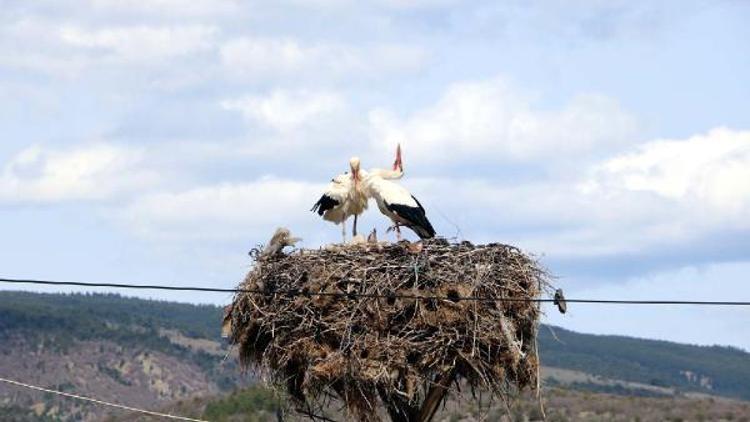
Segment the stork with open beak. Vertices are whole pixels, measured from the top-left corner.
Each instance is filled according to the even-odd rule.
[[[396,152],[396,156],[391,170],[385,169],[377,169],[379,168],[370,169],[367,173],[367,175],[375,175],[384,179],[389,180],[397,180],[402,178],[404,174],[402,158],[401,151],[401,147],[398,143]]]
[[[435,231],[426,216],[425,210],[416,198],[407,189],[391,180],[399,179],[404,175],[400,143],[397,148],[396,155],[392,170],[378,169],[373,169],[368,172],[363,183],[364,193],[375,200],[381,212],[393,221],[398,240],[401,240],[400,225],[410,228],[422,239],[435,237]]]
[[[398,171],[402,176],[404,171],[403,168],[401,149],[400,142],[398,145],[397,143],[396,157],[393,166],[393,171]]]

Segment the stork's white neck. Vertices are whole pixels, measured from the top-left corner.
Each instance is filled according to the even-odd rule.
[[[385,179],[392,180],[397,180],[402,178],[404,173],[403,171],[399,170],[375,169],[370,169],[368,173]]]

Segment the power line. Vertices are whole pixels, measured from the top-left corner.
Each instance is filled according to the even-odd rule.
[[[132,289],[155,290],[186,291],[207,292],[230,293],[245,292],[254,293],[255,291],[240,289],[229,289],[213,288],[197,287],[175,286],[153,285],[141,285],[114,283],[96,283],[84,282],[62,281],[37,280],[27,279],[16,279],[0,278],[0,282],[22,284],[31,284],[65,286],[98,287],[121,288]]]
[[[62,286],[95,287],[152,290],[185,291],[225,293],[246,293],[270,296],[317,296],[351,298],[388,299],[439,300],[443,300],[456,302],[461,301],[527,302],[544,303],[554,303],[555,299],[541,298],[521,298],[499,297],[416,295],[398,294],[326,292],[309,292],[300,290],[278,289],[240,289],[218,288],[183,286],[143,285],[112,283],[99,283],[21,279],[0,278],[0,282],[15,284],[28,284]],[[750,306],[750,301],[705,301],[683,300],[638,300],[616,299],[564,299],[569,303],[620,305],[683,305],[706,306]]]
[[[209,422],[204,420],[185,417],[161,413],[137,408],[109,402],[84,396],[49,389],[3,378],[0,378],[0,382],[4,382],[13,385],[66,397],[93,403],[148,415],[166,418],[174,420],[190,421],[195,422]]]

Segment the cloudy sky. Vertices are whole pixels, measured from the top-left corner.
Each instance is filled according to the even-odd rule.
[[[0,275],[7,277],[234,287],[249,267],[247,249],[266,240],[277,225],[289,226],[309,248],[340,239],[340,230],[308,212],[328,179],[345,170],[348,156],[361,155],[365,167],[388,165],[395,145],[402,142],[407,175],[402,182],[422,200],[440,235],[481,242],[496,241],[515,244],[539,256],[571,298],[750,300],[750,25],[750,3],[739,1],[575,1],[517,2],[430,0],[285,0],[270,2],[223,0],[130,0],[42,1],[3,0],[0,25]],[[750,309],[575,305],[564,318],[549,309],[546,321],[583,332],[622,334],[703,344],[729,344],[750,350],[746,330]],[[227,303],[228,295],[149,293],[145,296],[195,302]],[[385,229],[386,221],[374,211],[362,220],[362,227]]]

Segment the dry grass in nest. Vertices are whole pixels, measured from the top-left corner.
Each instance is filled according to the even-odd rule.
[[[527,299],[538,299],[547,287],[546,274],[535,261],[515,247],[499,244],[475,245],[465,242],[457,244],[438,239],[424,242],[420,249],[409,243],[345,246],[264,256],[258,251],[254,252],[255,265],[239,288],[261,291],[265,294],[244,292],[236,294],[231,310],[232,329],[231,341],[238,346],[242,365],[267,371],[277,383],[284,385],[291,398],[303,407],[324,406],[331,396],[338,398],[352,416],[362,421],[379,420],[378,409],[381,405],[398,421],[398,414],[417,409],[438,379],[459,385],[460,381],[503,397],[511,390],[536,386],[538,373],[536,333],[540,312],[538,304]],[[512,299],[508,301],[460,300],[466,297],[487,297]]]

